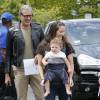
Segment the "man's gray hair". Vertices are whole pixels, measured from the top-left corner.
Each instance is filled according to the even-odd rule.
[[[22,5],[19,11],[19,16],[21,14],[23,10],[27,10],[31,11],[32,14],[32,7],[29,5]]]

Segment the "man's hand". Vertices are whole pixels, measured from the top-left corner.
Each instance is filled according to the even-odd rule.
[[[11,86],[11,79],[8,73],[6,74],[5,75],[5,83],[8,87],[8,85]]]

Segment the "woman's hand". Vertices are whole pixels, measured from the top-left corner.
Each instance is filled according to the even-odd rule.
[[[74,83],[72,78],[70,78],[69,83],[71,87],[73,87]]]
[[[8,85],[11,86],[11,79],[8,73],[6,74],[5,75],[5,83],[8,87]]]
[[[46,62],[42,64],[45,66],[48,65],[48,62]]]

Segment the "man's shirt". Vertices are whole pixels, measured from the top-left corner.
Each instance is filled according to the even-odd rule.
[[[0,28],[0,49],[5,48],[6,48],[6,41],[8,30],[6,26],[1,25]],[[0,63],[4,62],[2,60],[2,55],[0,50]]]

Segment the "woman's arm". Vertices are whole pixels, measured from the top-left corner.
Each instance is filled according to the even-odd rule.
[[[71,77],[73,77],[74,69],[74,63],[73,58],[73,54],[69,54],[67,57],[69,62],[71,66],[71,70],[72,72],[71,73]]]
[[[48,63],[43,57],[42,62],[45,67]]]
[[[63,59],[65,60],[65,63],[68,68],[68,71],[66,71],[70,74],[72,71],[71,72],[72,69],[70,64],[67,58]]]
[[[46,41],[44,40],[46,39],[42,40],[40,44],[38,46],[36,51],[35,62],[37,65],[38,63],[38,68],[40,75],[41,79],[44,79],[43,68],[42,60],[45,53],[45,47]]]
[[[71,44],[69,43],[67,43],[66,46],[66,55],[71,66],[72,72],[71,73],[71,77],[73,77],[74,70],[74,66],[73,55],[75,52]]]
[[[47,46],[48,44],[45,39],[41,41],[36,50],[36,55],[39,54],[43,56],[45,55],[45,52],[48,47]]]
[[[43,56],[39,54],[35,57],[38,57],[36,58],[37,60],[38,68],[41,79],[44,80],[44,78],[43,67],[42,60]]]
[[[73,54],[69,54],[67,57],[69,62],[71,66],[71,70],[69,78],[72,80],[74,71],[74,63],[73,58]],[[73,85],[73,82],[70,83]]]

